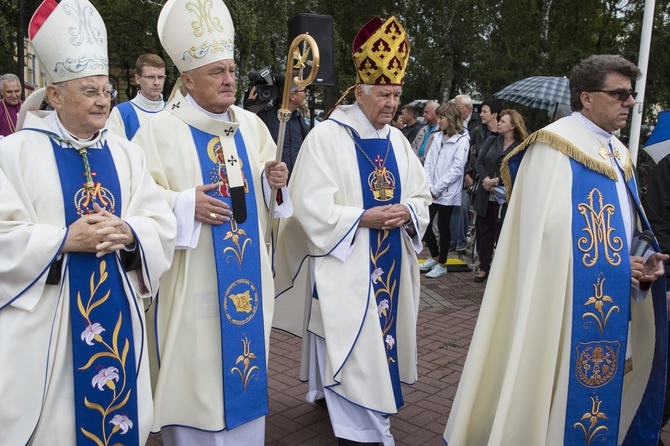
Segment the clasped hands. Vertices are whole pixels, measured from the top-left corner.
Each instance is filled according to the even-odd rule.
[[[410,215],[408,207],[402,204],[394,204],[392,205],[388,205],[376,206],[366,210],[363,214],[359,223],[359,226],[379,230],[388,230],[400,227],[404,223],[410,220]]]
[[[213,225],[219,225],[232,219],[234,214],[230,209],[228,204],[206,193],[220,187],[219,183],[200,185],[196,187],[195,208],[195,220]],[[288,177],[288,170],[284,162],[269,161],[264,165],[266,179],[271,188],[281,188],[286,185]]]
[[[491,179],[488,175],[486,178],[482,179],[482,187],[483,187],[485,191],[490,192],[494,189],[497,184],[497,180],[495,179]]]
[[[645,262],[642,256],[631,256],[631,282],[634,286],[638,286],[644,283],[650,283],[661,277],[665,274],[664,266],[663,262],[669,258],[668,254],[654,253]]]
[[[96,257],[101,257],[112,252],[123,249],[128,245],[134,244],[135,240],[134,235],[127,223],[123,220],[115,215],[103,209],[96,203],[94,203],[94,213],[83,216],[70,225],[66,239],[61,250],[62,253],[71,252],[81,252],[96,253]]]

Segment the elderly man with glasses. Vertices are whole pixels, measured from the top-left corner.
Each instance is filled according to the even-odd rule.
[[[131,100],[120,104],[111,110],[107,126],[109,131],[124,136],[129,140],[133,138],[140,126],[151,117],[165,108],[165,103],[162,94],[166,76],[165,64],[162,58],[155,54],[147,53],[140,56],[136,62],[136,72],[134,76],[135,82],[140,88],[135,97]]]
[[[0,248],[2,259],[0,278],[0,444],[68,445],[81,444],[108,444],[143,445],[147,442],[152,416],[152,398],[148,362],[144,304],[157,293],[158,280],[172,262],[176,233],[176,220],[147,169],[141,148],[104,130],[110,104],[116,93],[109,83],[105,24],[88,0],[45,0],[34,14],[29,27],[29,37],[50,78],[45,92],[55,111],[32,110],[26,114],[22,130],[0,141]],[[86,27],[91,38],[79,40],[69,33],[78,26]]]
[[[668,256],[660,253],[658,244],[651,237],[648,245],[639,242],[640,231],[650,227],[641,209],[631,153],[612,133],[625,127],[630,110],[635,104],[632,84],[641,74],[636,66],[618,55],[593,55],[574,66],[570,81],[572,115],[553,123],[530,136],[503,160],[502,177],[510,201],[470,349],[443,439],[450,445],[506,444],[551,445],[595,444],[622,445],[658,445],[664,396],[667,341],[667,314],[663,262]]]

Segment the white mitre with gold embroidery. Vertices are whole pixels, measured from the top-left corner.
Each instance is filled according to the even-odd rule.
[[[40,5],[32,17],[28,29],[28,35],[42,64],[45,68],[50,83],[57,83],[80,78],[97,75],[108,75],[108,67],[107,35],[105,26],[101,16],[92,4],[87,0],[44,0]]]
[[[221,0],[168,0],[161,11],[157,26],[160,41],[163,47],[177,67],[182,73],[222,60],[233,59],[234,37],[234,29],[232,19],[227,7]]]

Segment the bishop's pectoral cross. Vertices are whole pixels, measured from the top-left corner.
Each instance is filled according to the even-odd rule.
[[[387,178],[386,169],[384,165],[384,161],[378,154],[375,162],[379,165],[375,169],[373,174],[374,176],[372,187],[373,185],[373,194],[376,200],[381,201],[387,201],[392,198],[390,184]]]

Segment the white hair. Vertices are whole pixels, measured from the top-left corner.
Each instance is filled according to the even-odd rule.
[[[462,95],[458,95],[453,99],[460,99],[461,106],[462,105],[466,105],[464,106],[472,107],[473,105],[473,101],[469,95],[465,94],[460,94]]]
[[[359,84],[364,94],[369,95],[374,85],[368,84]]]
[[[8,82],[12,83],[17,82],[20,86],[20,81],[17,75],[16,75],[12,73],[6,73],[8,74],[1,75],[0,78],[0,89],[2,89],[4,85],[4,82]]]

